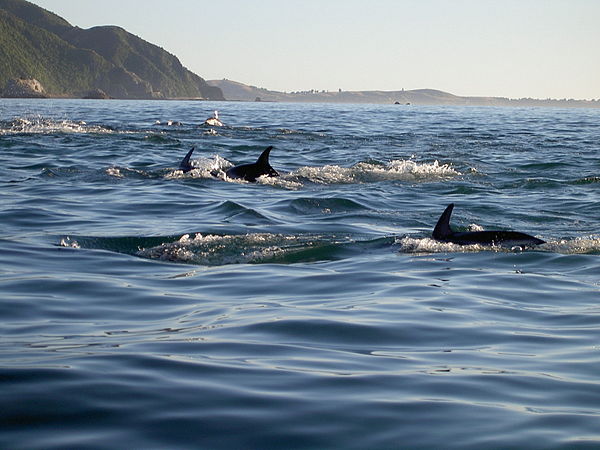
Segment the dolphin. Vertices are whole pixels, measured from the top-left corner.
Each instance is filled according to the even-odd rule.
[[[450,217],[455,204],[451,203],[445,210],[440,217],[432,233],[432,238],[438,241],[447,242],[462,245],[476,244],[485,245],[524,246],[532,246],[545,243],[545,241],[524,233],[512,231],[503,231],[495,230],[467,232],[454,232],[450,226]]]
[[[255,163],[239,165],[228,169],[225,174],[227,178],[236,179],[242,179],[251,182],[255,182],[258,177],[265,175],[269,177],[278,177],[279,173],[269,164],[269,154],[273,147],[269,145],[262,153]]]
[[[179,170],[184,171],[182,172],[186,173],[194,169],[194,168],[190,162],[190,158],[191,156],[194,151],[195,147],[192,147],[191,149],[181,161],[179,166]]]

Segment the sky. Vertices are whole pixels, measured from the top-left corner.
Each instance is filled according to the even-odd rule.
[[[117,25],[177,56],[183,65],[205,79],[228,79],[278,91],[323,90],[392,90],[430,88],[465,96],[481,96],[594,99],[600,99],[600,0],[245,0],[29,0],[59,15],[75,26],[86,28],[101,25]]]

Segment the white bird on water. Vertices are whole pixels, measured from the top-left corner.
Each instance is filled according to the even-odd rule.
[[[215,110],[214,113],[213,117],[211,117],[205,120],[204,124],[206,125],[213,126],[223,126],[223,124],[219,119],[218,115],[218,111]]]

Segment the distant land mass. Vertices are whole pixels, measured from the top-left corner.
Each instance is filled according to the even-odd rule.
[[[0,0],[0,96],[28,96],[20,94],[29,88],[32,97],[108,97],[130,99],[186,98],[216,100],[225,100],[219,88],[208,85],[205,80],[184,67],[176,56],[116,26],[101,26],[85,29],[70,25],[67,21],[55,14],[24,0]]]
[[[207,80],[208,84],[220,88],[227,100],[246,101],[292,102],[341,103],[348,103],[418,105],[458,105],[481,106],[525,106],[560,107],[600,107],[600,100],[549,99],[538,99],[528,98],[512,99],[501,97],[472,97],[458,96],[435,89],[423,89],[392,91],[342,91],[320,91],[314,90],[308,91],[288,92],[273,91],[225,79],[220,80]]]
[[[192,99],[282,102],[353,103],[416,105],[528,106],[577,107],[600,107],[600,100],[550,99],[487,97],[464,97],[433,89],[424,89],[389,91],[324,91],[278,92],[225,79],[206,81],[183,66],[178,58],[160,47],[146,41],[117,26],[101,26],[85,29],[73,26],[61,17],[25,0],[0,0],[0,97],[58,97],[144,99]]]

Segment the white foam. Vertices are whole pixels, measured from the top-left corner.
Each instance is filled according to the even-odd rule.
[[[509,247],[498,245],[483,245],[479,244],[463,245],[445,242],[441,242],[430,238],[415,238],[406,236],[397,238],[395,244],[400,245],[400,252],[411,253],[425,253],[466,252],[492,251],[499,252],[519,252],[525,249],[520,246]],[[533,249],[539,251],[563,254],[596,254],[600,253],[600,238],[594,236],[554,241],[550,241],[533,247],[528,247],[529,250]]]
[[[291,190],[301,189],[304,181],[327,185],[332,184],[349,184],[374,182],[390,180],[413,181],[437,181],[454,177],[462,174],[448,164],[441,164],[437,161],[429,163],[419,163],[412,160],[394,160],[385,165],[380,165],[362,162],[348,168],[335,165],[328,165],[317,167],[303,167],[288,173],[281,173],[281,177],[274,177],[262,176],[257,179],[257,183],[269,185]],[[235,165],[218,155],[207,158],[199,158],[190,161],[194,169],[186,173],[180,170],[175,170],[168,173],[166,178],[182,178],[186,177],[197,178],[217,178],[229,182],[244,184],[249,182],[242,179],[236,179],[228,178],[225,174],[226,170]]]
[[[552,252],[566,254],[600,254],[600,237],[592,235],[593,236],[579,237],[572,239],[565,239],[545,242],[542,247]]]
[[[192,236],[188,234],[183,235],[178,241],[159,245],[154,247],[139,250],[136,255],[156,259],[185,263],[214,264],[253,263],[264,259],[282,255],[299,246],[313,244],[313,238],[264,233],[237,235],[205,235],[198,233]]]
[[[120,168],[116,167],[108,167],[110,168],[106,169],[106,174],[110,176],[121,178],[123,178],[123,174],[121,172]]]
[[[481,225],[475,224],[471,224],[468,226],[468,230],[471,232],[485,231],[484,230],[484,229]]]
[[[449,164],[441,164],[436,160],[431,163],[418,163],[413,160],[393,160],[388,165],[388,171],[392,173],[405,174],[409,174],[417,176],[425,176],[432,175],[436,177],[453,177],[461,174],[457,171]]]
[[[466,245],[462,245],[438,241],[431,238],[414,238],[406,236],[401,238],[397,238],[395,244],[400,245],[400,251],[404,253],[438,253],[473,252],[478,252],[484,250],[501,250],[501,247],[489,246],[483,246],[478,244]]]
[[[156,120],[155,123],[155,125],[174,126],[182,126],[183,124],[182,122],[173,120],[166,120],[161,122],[160,120]]]
[[[27,133],[34,134],[57,133],[55,132],[68,133],[114,133],[115,131],[109,128],[96,125],[89,125],[84,121],[59,120],[55,119],[47,119],[40,116],[34,116],[30,117],[17,118],[8,123],[8,127],[4,127],[0,128],[0,135]]]
[[[291,173],[295,176],[305,178],[315,183],[326,184],[347,184],[393,180],[408,181],[436,181],[457,176],[462,174],[448,164],[441,164],[437,161],[420,163],[413,160],[393,160],[385,165],[381,165],[363,162],[347,168],[336,165],[328,165],[320,167],[303,167]]]
[[[201,158],[190,160],[190,164],[192,165],[193,169],[188,172],[184,172],[178,169],[171,171],[165,175],[165,178],[171,179],[186,178],[212,178],[216,177],[224,179],[225,177],[225,172],[228,168],[233,166],[233,164],[218,155],[207,158]]]
[[[123,168],[115,166],[112,166],[106,169],[105,168],[105,173],[110,176],[118,178],[124,178],[127,176],[131,176],[132,174],[137,175],[144,177],[148,174],[143,170],[128,168]]]
[[[277,177],[262,176],[256,179],[257,183],[261,184],[274,186],[279,187],[290,190],[297,190],[302,188],[303,184],[297,181],[293,176],[291,177],[287,175],[282,175]]]
[[[73,241],[70,237],[66,237],[62,239],[61,240],[59,244],[59,245],[63,247],[74,248],[78,249],[80,246],[78,242],[74,240]]]
[[[295,176],[306,178],[312,182],[323,184],[331,184],[354,183],[354,177],[352,173],[352,169],[345,168],[333,165],[328,165],[321,167],[302,167],[290,174]]]

